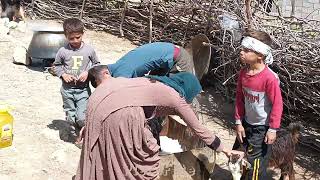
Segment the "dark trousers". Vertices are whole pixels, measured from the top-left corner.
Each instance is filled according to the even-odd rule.
[[[243,122],[243,126],[245,130],[246,136],[247,137],[243,139],[243,147],[246,151],[248,160],[251,165],[251,169],[250,167],[243,176],[242,179],[249,180],[267,180],[267,172],[268,162],[271,152],[271,145],[269,145],[264,142],[266,134],[268,127],[263,125],[254,126],[249,124],[244,121]],[[237,138],[234,144],[233,149],[238,149],[242,146],[241,145]]]

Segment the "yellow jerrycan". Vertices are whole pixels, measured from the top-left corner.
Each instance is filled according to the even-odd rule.
[[[13,137],[13,116],[8,112],[13,109],[11,106],[4,104],[0,103],[0,148],[3,148],[8,147],[12,145]]]

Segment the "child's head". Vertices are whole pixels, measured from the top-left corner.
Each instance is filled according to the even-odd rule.
[[[245,33],[241,44],[242,46],[242,50],[241,48],[240,55],[241,61],[247,64],[263,63],[267,64],[271,64],[273,60],[271,52],[271,48],[272,40],[270,36],[265,32],[261,31],[254,31],[252,30]]]
[[[68,18],[70,19],[66,19],[63,24],[64,33],[68,41],[73,48],[79,48],[81,47],[83,32],[84,34],[84,23],[80,20],[76,18]]]

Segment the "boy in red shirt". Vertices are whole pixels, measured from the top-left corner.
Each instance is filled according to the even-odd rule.
[[[270,44],[271,45],[272,41],[270,37],[266,32],[258,31],[251,31],[245,34],[241,44],[242,46],[240,53],[240,60],[247,65],[240,71],[237,84],[235,114],[237,139],[234,145],[234,149],[238,149],[242,143],[246,151],[248,159],[252,166],[245,175],[246,179],[253,180],[267,179],[266,174],[268,163],[268,159],[271,153],[271,144],[275,141],[277,129],[281,126],[280,125],[283,107],[283,103],[279,83],[280,82],[278,76],[268,67],[273,61]]]

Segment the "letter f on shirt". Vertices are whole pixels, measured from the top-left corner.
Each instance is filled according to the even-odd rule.
[[[77,70],[82,66],[83,56],[72,56],[73,64],[72,70],[73,68],[73,70]]]
[[[82,65],[83,60],[83,56],[74,56],[70,57],[72,58],[72,65],[71,72],[72,74],[77,76],[78,74],[79,76],[79,70]]]

